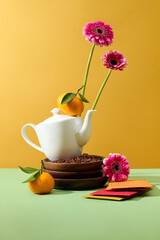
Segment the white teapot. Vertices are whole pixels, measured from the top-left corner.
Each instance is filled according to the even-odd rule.
[[[75,117],[64,115],[59,114],[59,109],[55,108],[51,111],[54,115],[53,116],[40,123],[36,125],[30,123],[23,126],[22,131],[22,135],[25,141],[30,145],[36,149],[44,153],[48,159],[52,161],[57,160],[76,157],[81,155],[82,151],[82,147],[87,143],[90,137],[91,133],[91,119],[92,115],[95,110],[88,110],[85,117],[83,125],[81,117]],[[29,139],[26,134],[26,130],[27,126],[33,127],[36,132],[41,147],[40,147],[33,143]]]

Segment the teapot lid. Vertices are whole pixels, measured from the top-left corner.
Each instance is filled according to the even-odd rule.
[[[60,113],[60,110],[58,108],[54,108],[54,109],[50,111],[53,113],[53,116],[48,118],[49,119],[44,120],[43,123],[50,123],[60,121],[69,119],[73,119],[74,117],[67,115],[58,114]]]

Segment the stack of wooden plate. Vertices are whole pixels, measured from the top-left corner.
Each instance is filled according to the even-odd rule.
[[[71,190],[92,189],[103,187],[106,182],[107,182],[107,178],[103,176],[102,171],[103,157],[95,155],[92,155],[84,154],[79,157],[73,158],[74,159],[57,160],[53,162],[49,161],[48,159],[44,159],[43,161],[44,165],[43,171],[48,173],[51,174],[55,181],[55,188],[60,189]]]

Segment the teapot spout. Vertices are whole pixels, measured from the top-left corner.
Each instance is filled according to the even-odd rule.
[[[76,138],[78,143],[80,147],[84,146],[88,141],[90,137],[91,133],[91,120],[93,112],[97,111],[95,110],[88,110],[85,117],[84,122],[80,130],[76,135]]]

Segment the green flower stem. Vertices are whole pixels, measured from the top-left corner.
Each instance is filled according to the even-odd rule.
[[[92,107],[92,110],[94,110],[96,106],[100,96],[105,85],[112,71],[111,69],[110,69],[107,76],[104,81],[102,85],[101,86],[101,87],[98,93],[94,103]]]
[[[86,86],[88,75],[89,70],[92,57],[95,46],[95,44],[93,44],[91,50],[88,60],[87,66],[85,74],[83,86],[84,86],[82,92],[83,97],[84,95]]]

